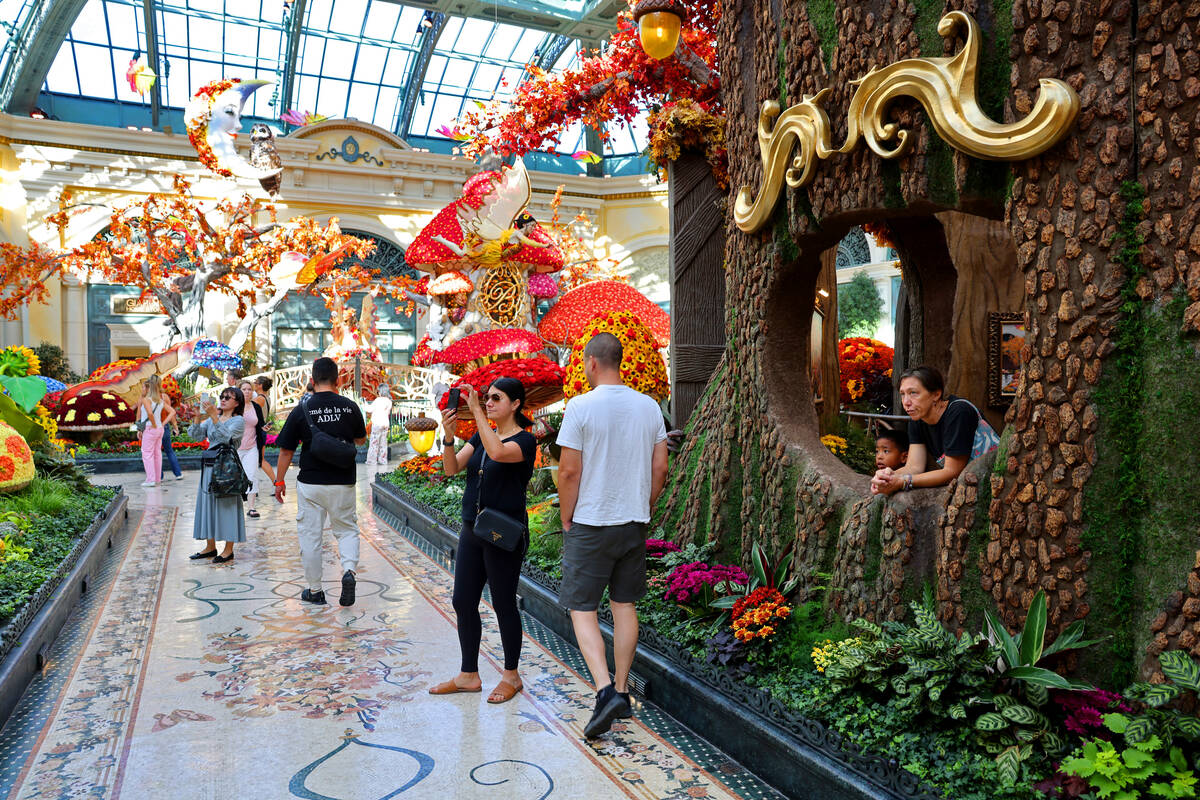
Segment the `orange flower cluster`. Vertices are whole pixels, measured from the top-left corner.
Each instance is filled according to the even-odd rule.
[[[592,321],[585,329],[572,348],[563,385],[564,394],[567,399],[583,394],[590,390],[583,368],[583,349],[594,335],[604,332],[611,333],[621,341],[623,348],[621,375],[624,384],[661,402],[670,395],[670,386],[664,361],[658,352],[655,336],[632,312],[619,311],[607,314]]]
[[[408,475],[416,475],[433,476],[442,474],[442,458],[429,456],[416,456],[399,464],[399,469],[404,473]]]
[[[890,381],[894,353],[893,349],[882,342],[866,337],[852,337],[839,341],[838,346],[840,385],[840,399],[843,404],[857,402],[870,390],[876,390],[885,378],[890,380],[886,388],[890,391]]]
[[[776,632],[778,624],[789,617],[791,613],[791,607],[787,605],[785,597],[775,588],[761,587],[735,603],[732,614],[733,620],[732,627],[736,638],[745,643],[758,639],[767,640]]]
[[[687,97],[666,105],[648,116],[648,125],[651,132],[649,148],[652,161],[662,170],[686,152],[704,153],[720,189],[727,189],[729,181],[724,117],[713,114]]]

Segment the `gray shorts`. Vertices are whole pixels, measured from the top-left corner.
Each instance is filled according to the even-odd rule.
[[[634,603],[646,594],[645,523],[630,522],[621,525],[597,526],[575,523],[564,535],[562,578],[558,603],[569,610],[592,611],[597,610],[605,588],[609,588],[610,601],[621,603]]]

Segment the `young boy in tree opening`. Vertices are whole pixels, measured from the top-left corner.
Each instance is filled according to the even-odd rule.
[[[875,466],[878,471],[886,468],[897,470],[906,464],[909,446],[908,435],[903,431],[887,429],[881,429],[877,434],[875,446]]]

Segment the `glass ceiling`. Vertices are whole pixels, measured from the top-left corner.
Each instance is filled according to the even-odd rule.
[[[484,19],[449,17],[429,60],[408,131],[398,130],[406,85],[422,45],[424,10],[386,0],[308,0],[298,55],[291,109],[333,117],[353,117],[411,137],[424,145],[450,142],[436,133],[478,103],[510,97],[535,52],[552,34]],[[280,80],[285,68],[290,3],[279,0],[154,0],[159,52],[161,101],[166,109],[181,109],[198,86],[221,77],[259,78],[278,82],[256,93],[246,107],[247,115],[277,122],[282,113]],[[88,0],[54,61],[43,88],[52,106],[57,98],[82,98],[147,108],[150,102],[131,89],[125,75],[130,60],[145,53],[146,32],[143,0]],[[604,156],[631,156],[643,151],[648,137],[643,119],[629,128],[614,129]],[[31,0],[0,0],[0,23],[21,19]],[[543,9],[581,13],[583,0],[521,1]],[[568,154],[584,149],[583,129],[577,124],[564,136],[557,149]],[[551,69],[557,72],[579,61],[580,45],[574,40]],[[582,161],[566,171],[584,171]]]

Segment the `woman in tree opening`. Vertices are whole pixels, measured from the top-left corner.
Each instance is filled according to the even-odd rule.
[[[909,417],[909,449],[906,464],[899,469],[885,468],[877,471],[871,483],[871,493],[891,495],[898,491],[947,485],[961,474],[970,460],[997,447],[999,437],[969,400],[946,394],[943,377],[937,369],[927,366],[919,366],[900,374],[899,390],[902,404]]]
[[[430,688],[430,695],[482,691],[478,665],[482,628],[479,606],[484,585],[490,587],[492,603],[499,624],[505,664],[500,680],[487,699],[492,704],[507,702],[524,688],[517,670],[523,632],[516,597],[521,564],[528,546],[527,485],[532,475],[536,449],[536,438],[526,430],[533,423],[520,412],[525,400],[525,388],[519,380],[505,376],[494,381],[485,393],[486,413],[478,395],[467,384],[461,387],[479,431],[456,453],[452,433],[443,440],[443,467],[447,477],[467,469],[462,508],[463,524],[455,568],[453,603],[457,618],[461,653],[461,671],[456,677]],[[512,553],[478,537],[473,528],[478,508],[491,509],[526,522],[525,539]],[[453,432],[457,418],[457,408],[447,408],[443,413],[443,430]],[[497,426],[493,432],[489,420]]]

